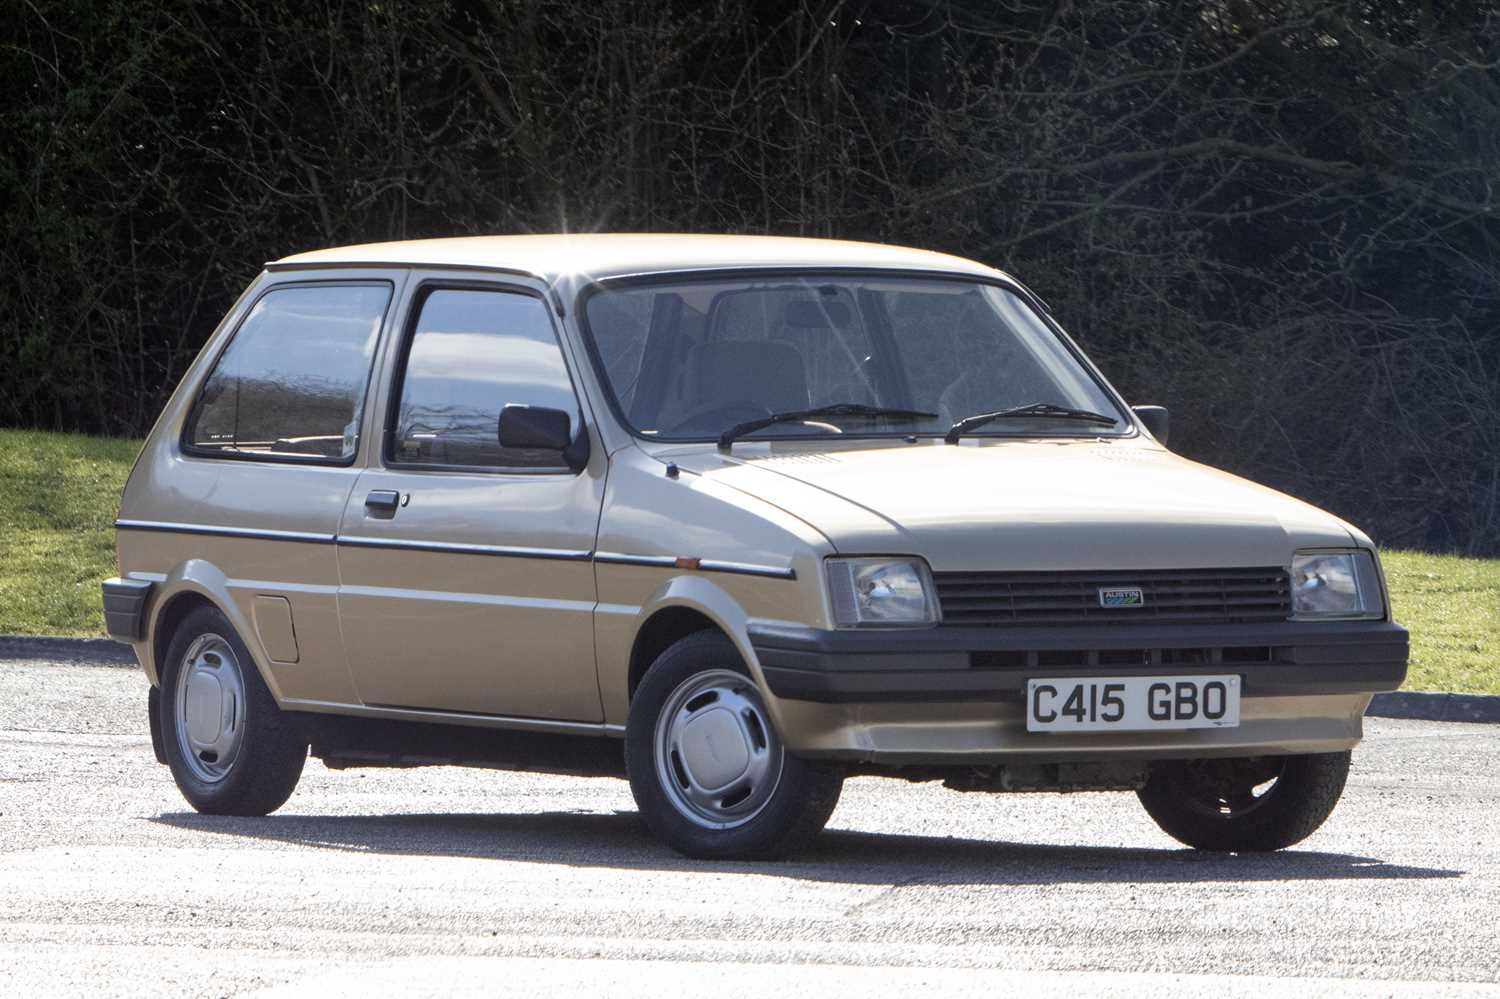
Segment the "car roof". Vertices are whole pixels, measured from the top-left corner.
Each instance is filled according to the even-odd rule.
[[[674,234],[560,234],[455,237],[355,245],[298,253],[266,265],[273,269],[332,266],[421,266],[495,269],[533,275],[551,282],[568,275],[603,278],[635,274],[749,268],[863,268],[944,272],[995,278],[1002,273],[972,260],[941,253],[883,244],[811,238],[728,235]]]

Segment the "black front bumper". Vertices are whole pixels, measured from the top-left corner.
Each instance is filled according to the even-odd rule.
[[[868,702],[1023,701],[1027,679],[1044,677],[1240,675],[1245,697],[1378,692],[1397,689],[1405,679],[1408,654],[1408,632],[1391,622],[1281,622],[1276,624],[1084,626],[1038,628],[946,627],[915,630],[836,631],[798,627],[751,626],[749,636],[772,692],[782,698],[830,703]]]

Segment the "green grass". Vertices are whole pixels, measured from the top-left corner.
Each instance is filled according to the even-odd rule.
[[[98,635],[103,633],[98,581],[116,573],[112,523],[123,484],[140,442],[51,433],[0,430],[0,633]],[[1500,693],[1500,559],[1474,559],[1389,550],[1382,554],[1397,620],[1412,631],[1409,688]]]
[[[1477,559],[1401,551],[1384,551],[1382,556],[1396,620],[1410,630],[1412,647],[1407,688],[1500,693],[1500,559]]]
[[[0,633],[90,635],[103,634],[99,580],[116,574],[113,523],[123,485],[141,442],[42,432],[0,430]]]

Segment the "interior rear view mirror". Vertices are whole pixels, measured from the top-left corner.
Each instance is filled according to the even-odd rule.
[[[847,329],[851,322],[851,311],[847,303],[839,301],[822,302],[812,299],[795,299],[786,303],[785,312],[785,326],[794,329]]]

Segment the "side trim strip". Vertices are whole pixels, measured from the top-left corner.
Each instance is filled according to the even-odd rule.
[[[338,544],[358,547],[442,553],[575,561],[587,561],[592,554],[586,550],[574,550],[436,542],[376,538],[361,536],[341,536],[336,539]]]
[[[601,563],[670,568],[675,568],[675,558],[668,556],[655,556],[633,555],[622,553],[597,551],[594,555],[594,560]]]
[[[796,579],[796,571],[789,567],[783,568],[753,564],[711,560],[701,560],[700,569],[707,571],[759,576],[792,580]]]
[[[704,559],[698,563],[698,571],[727,573],[792,580],[796,578],[795,569],[736,562]],[[658,568],[677,568],[677,559],[671,556],[652,556],[600,551],[594,554],[594,561],[609,564],[631,565]]]
[[[133,530],[320,544],[336,544],[367,548],[571,561],[594,561],[602,563],[674,569],[678,561],[672,556],[640,555],[612,552],[418,541],[277,530],[120,519],[113,525],[119,530]],[[790,580],[797,579],[795,569],[747,563],[705,559],[699,562],[697,571],[745,575]]]
[[[335,536],[330,534],[206,525],[119,519],[113,524],[117,530],[133,530],[284,541],[319,544],[334,544]]]

